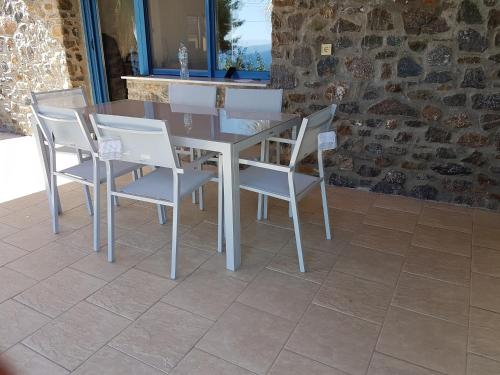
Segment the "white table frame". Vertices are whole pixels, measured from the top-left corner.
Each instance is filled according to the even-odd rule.
[[[262,142],[271,137],[277,137],[285,131],[300,125],[300,116],[295,116],[278,124],[271,128],[250,136],[236,143],[209,140],[193,138],[186,136],[178,136],[172,135],[172,143],[176,146],[186,147],[216,152],[222,155],[221,158],[223,173],[224,205],[224,220],[226,251],[226,267],[228,270],[235,271],[240,267],[241,261],[241,237],[240,210],[239,155],[241,151]],[[39,149],[40,154],[47,172],[48,166],[45,156],[45,146],[41,137],[35,132],[35,136]]]

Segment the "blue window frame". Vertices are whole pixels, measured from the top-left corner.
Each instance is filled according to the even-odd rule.
[[[140,75],[179,75],[179,69],[154,68],[151,59],[151,46],[149,38],[149,32],[147,0],[134,0],[136,36],[137,36],[139,65]],[[216,13],[215,4],[217,0],[205,0],[206,33],[207,53],[207,70],[198,70],[190,69],[190,76],[197,77],[212,77],[221,78],[225,76],[226,71],[217,69],[216,56]],[[253,79],[265,80],[269,79],[269,71],[259,71],[237,70],[232,78]]]

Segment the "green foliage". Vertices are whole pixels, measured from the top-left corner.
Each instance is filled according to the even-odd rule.
[[[231,50],[232,44],[236,44],[240,38],[232,38],[232,40],[228,40],[227,38],[231,31],[241,26],[244,22],[243,20],[233,19],[231,14],[236,11],[240,8],[241,4],[240,0],[217,0],[217,5],[216,9],[217,15],[217,25],[218,29],[217,38],[217,43],[220,51],[224,53]]]

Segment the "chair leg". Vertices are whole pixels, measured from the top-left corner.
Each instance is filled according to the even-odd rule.
[[[190,162],[193,162],[195,158],[194,153],[195,152],[193,148],[191,148],[190,151]],[[192,194],[192,203],[195,204],[196,204],[197,200],[196,193],[196,191],[193,191]]]
[[[139,171],[139,176],[140,178],[144,177],[144,173],[143,168],[140,168]]]
[[[90,190],[89,186],[85,185],[84,186],[83,188],[86,202],[86,206],[89,214],[89,216],[93,216],[93,205],[91,197]]]
[[[94,181],[93,191],[94,201],[93,229],[93,235],[94,237],[93,242],[93,247],[94,251],[99,251],[100,247],[100,185],[98,181]]]
[[[112,178],[111,181],[108,177],[107,182],[107,210],[108,232],[108,245],[107,254],[108,262],[114,262],[114,213],[114,206],[113,196],[111,195],[112,185],[113,187]]]
[[[135,170],[133,172],[133,179],[134,181],[138,179],[139,177],[138,172],[139,171]]]
[[[113,196],[113,201],[115,206],[119,206],[119,200],[117,196]],[[112,188],[114,192],[116,189],[116,183],[114,179],[112,179]]]
[[[295,238],[299,263],[300,272],[305,273],[305,268],[303,254],[301,235],[301,231],[298,212],[298,208],[296,199],[293,194],[290,201],[292,209],[293,220],[294,226]]]
[[[157,207],[158,216],[158,220],[160,225],[164,225],[166,222],[166,217],[165,206],[158,204]]]
[[[264,195],[263,200],[263,216],[264,220],[267,220],[268,218],[268,196],[266,195]]]
[[[171,263],[170,278],[175,281],[176,278],[176,270],[177,256],[178,238],[177,240],[178,234],[179,211],[179,202],[176,202],[173,208],[173,212],[172,233],[172,238],[171,259]]]
[[[59,198],[57,190],[57,179],[56,175],[52,174],[51,175],[51,197],[52,219],[52,223],[53,231],[55,234],[59,233],[59,221],[58,217],[59,213]]]
[[[324,180],[320,183],[322,198],[322,203],[324,219],[325,230],[326,238],[327,240],[331,240],[331,235],[329,217],[327,201],[326,192],[326,188]]]
[[[257,220],[260,221],[262,220],[262,213],[263,199],[263,195],[259,193],[258,196],[258,205],[257,216]],[[264,140],[261,144],[260,162],[261,161],[266,161],[266,150],[269,146],[269,142],[265,141]]]
[[[203,211],[204,209],[204,187],[202,186],[200,186],[198,190],[199,208],[199,209]],[[203,151],[199,150],[197,152],[197,158],[199,158],[202,156],[202,152]],[[202,166],[200,164],[200,170],[202,170]]]
[[[57,186],[55,186],[56,201],[57,203],[58,211],[58,215],[61,215],[63,211],[62,210],[62,205],[60,201],[60,197],[59,195]]]
[[[263,197],[263,216],[264,220],[267,220],[268,218],[268,197],[269,196],[265,195]],[[265,157],[264,161],[267,162],[269,162],[270,158],[269,154],[270,152],[270,145],[268,141],[263,142],[266,144],[265,149]]]
[[[223,208],[223,169],[222,160],[218,160],[217,164],[218,166],[218,239],[217,252],[222,253],[224,238],[223,240],[224,233],[223,229],[224,225]]]

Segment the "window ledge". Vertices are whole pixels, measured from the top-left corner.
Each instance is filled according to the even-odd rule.
[[[155,82],[158,83],[167,83],[171,82],[178,83],[188,83],[210,85],[224,86],[255,87],[264,88],[268,86],[270,82],[266,80],[238,79],[213,78],[205,77],[191,77],[187,80],[178,78],[178,76],[151,75],[149,76],[121,76],[122,79],[134,81],[143,81],[151,83]]]

